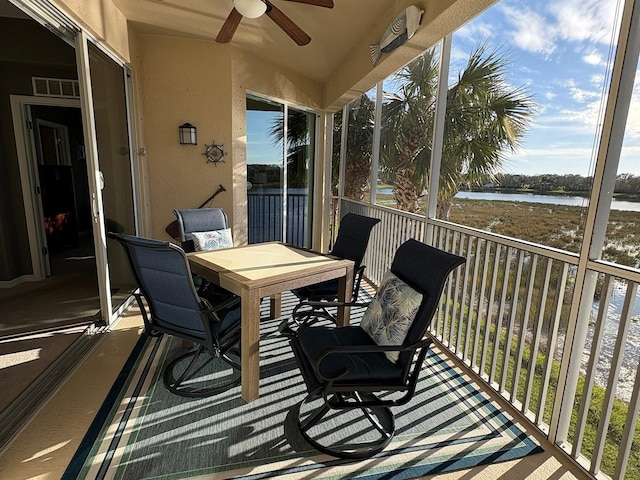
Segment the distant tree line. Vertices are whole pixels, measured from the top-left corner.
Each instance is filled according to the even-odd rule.
[[[549,174],[532,175],[510,174],[497,174],[495,177],[495,182],[483,185],[483,189],[489,188],[512,189],[524,189],[540,191],[590,192],[593,178],[592,176],[585,177],[580,175],[570,174],[563,175]],[[617,174],[614,192],[624,194],[640,194],[640,176],[628,173]]]

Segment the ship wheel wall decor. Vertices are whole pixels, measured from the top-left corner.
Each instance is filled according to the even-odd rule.
[[[234,7],[230,12],[216,38],[216,41],[220,43],[227,43],[231,41],[239,24],[243,17],[248,18],[257,18],[265,14],[285,32],[296,44],[301,46],[306,45],[311,41],[311,37],[269,0],[233,0]],[[286,0],[286,1],[327,8],[334,8],[333,0]]]
[[[207,158],[207,163],[212,163],[217,166],[217,164],[221,162],[224,163],[224,156],[227,154],[224,152],[223,145],[216,144],[214,140],[211,145],[205,144],[205,152],[203,153]]]

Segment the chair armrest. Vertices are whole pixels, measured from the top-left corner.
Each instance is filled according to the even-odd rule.
[[[335,302],[323,301],[304,301],[300,303],[300,307],[306,306],[315,307],[367,307],[370,302],[363,303],[357,302],[341,302],[333,301]]]
[[[314,366],[317,375],[319,379],[329,381],[336,381],[347,373],[348,369],[344,368],[334,377],[330,378],[325,376],[320,373],[320,367],[325,358],[335,354],[354,354],[375,353],[396,352],[400,353],[405,352],[410,352],[414,353],[418,350],[428,348],[433,342],[433,338],[427,338],[413,344],[406,346],[399,345],[373,346],[338,346],[327,349],[319,355]]]
[[[201,302],[206,310],[210,312],[217,321],[221,321],[216,313],[226,308],[232,307],[240,303],[241,299],[239,296],[234,296],[218,304],[213,305],[206,299],[201,297]]]

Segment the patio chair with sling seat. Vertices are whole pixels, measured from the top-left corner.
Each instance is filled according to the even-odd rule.
[[[140,308],[147,334],[156,337],[165,333],[195,344],[193,348],[169,362],[164,368],[163,379],[166,388],[174,394],[187,397],[204,397],[222,392],[240,383],[240,364],[230,356],[240,342],[240,297],[228,298],[210,297],[207,291],[197,292],[185,252],[179,246],[166,242],[121,234],[109,233],[109,237],[118,241],[124,248],[139,289],[134,295]]]
[[[352,213],[347,213],[340,221],[337,237],[330,254],[337,257],[354,261],[354,282],[350,306],[367,306],[358,302],[358,297],[361,281],[366,267],[362,263],[373,227],[379,223],[380,219],[365,216]],[[293,294],[301,300],[293,311],[292,318],[293,322],[299,325],[313,319],[321,317],[329,319],[335,322],[335,316],[326,309],[337,306],[338,294],[338,280],[334,279],[317,284],[292,290]],[[283,331],[289,331],[289,326],[283,326]]]
[[[390,407],[407,404],[413,397],[422,365],[432,341],[430,337],[425,338],[431,320],[437,310],[445,283],[453,269],[464,263],[465,259],[411,239],[398,248],[390,268],[363,316],[360,325],[340,327],[312,325],[302,325],[289,339],[307,389],[307,395],[298,406],[296,412],[298,429],[307,442],[321,452],[341,458],[354,459],[367,458],[383,450],[393,438],[395,431],[395,419]]]
[[[179,237],[183,251],[190,252],[223,248],[230,248],[234,246],[231,232],[226,214],[222,208],[199,208],[197,209],[178,209],[174,210],[178,223]],[[208,291],[210,295],[216,296],[221,301],[227,298],[235,297],[234,294],[215,284],[206,280],[198,275],[194,275],[194,281],[199,292]]]

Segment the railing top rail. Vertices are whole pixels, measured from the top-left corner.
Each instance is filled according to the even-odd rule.
[[[574,265],[578,265],[579,255],[576,253],[568,252],[558,249],[534,243],[480,230],[475,228],[464,226],[446,221],[437,219],[427,219],[428,224],[452,230],[472,236],[501,244],[510,247],[547,257]]]
[[[640,270],[636,269],[636,268],[613,263],[602,260],[592,260],[588,262],[587,268],[594,271],[607,274],[638,283],[640,283]]]
[[[408,218],[469,235],[489,241],[495,242],[504,245],[561,261],[574,265],[578,265],[578,254],[564,251],[562,250],[508,237],[498,234],[488,232],[438,219],[426,219],[425,216],[413,213],[405,212],[389,207],[372,204],[342,197],[332,197],[340,200],[359,205],[368,208],[382,211],[402,217]]]
[[[332,196],[332,199],[344,201],[358,205],[363,207],[376,209],[402,217],[409,218],[418,221],[425,222],[425,216],[418,214],[402,211],[394,208],[381,205],[373,204],[352,199],[344,197]]]

